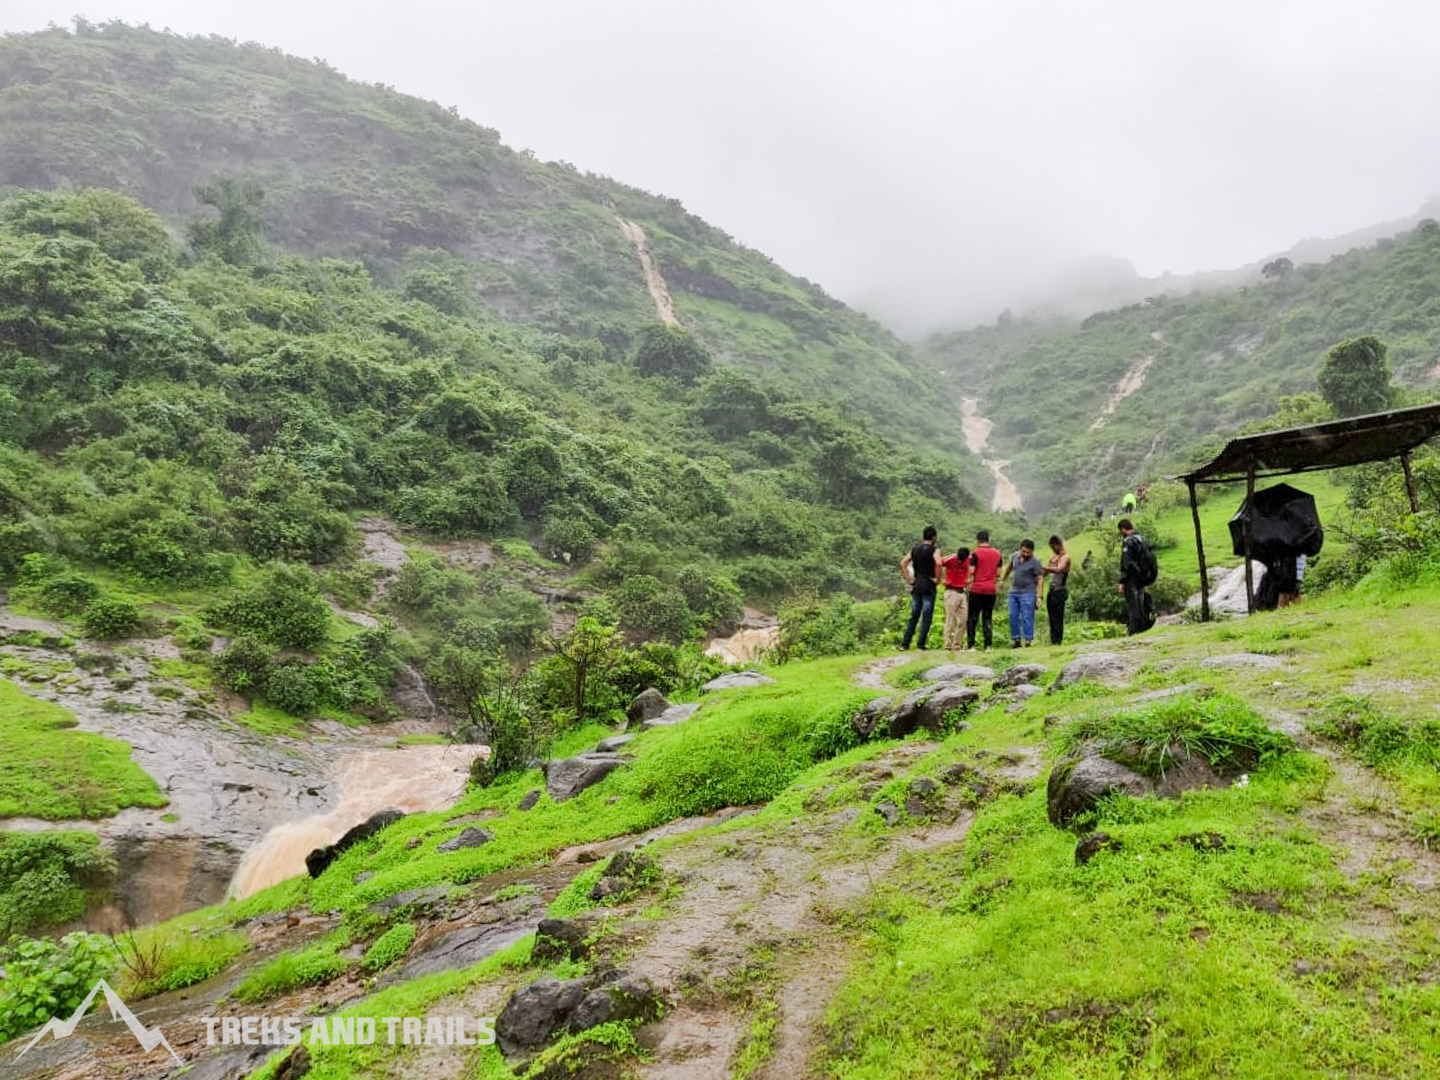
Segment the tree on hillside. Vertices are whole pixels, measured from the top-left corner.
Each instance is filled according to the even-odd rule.
[[[1374,335],[1365,335],[1342,342],[1331,349],[1318,374],[1317,380],[1321,394],[1339,417],[1355,416],[1384,410],[1394,403],[1394,389],[1391,383],[1392,372],[1386,356],[1387,346]]]
[[[242,265],[256,261],[260,254],[265,225],[261,209],[264,199],[264,190],[258,184],[222,177],[196,188],[195,195],[200,203],[217,211],[218,218],[193,221],[189,227],[189,240],[196,253],[212,252],[231,265]]]
[[[642,333],[635,357],[635,364],[641,375],[671,377],[687,385],[708,374],[712,365],[710,354],[685,330],[656,323],[646,328]]]
[[[1293,261],[1285,257],[1280,257],[1264,264],[1261,271],[1263,277],[1268,280],[1282,278],[1294,270]]]

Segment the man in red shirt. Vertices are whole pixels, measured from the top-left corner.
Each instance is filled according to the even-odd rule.
[[[971,569],[969,558],[971,553],[969,548],[961,546],[955,554],[943,558],[940,562],[944,575],[945,592],[944,597],[944,648],[948,651],[958,651],[962,646],[967,620],[967,600],[966,591]]]
[[[983,624],[983,644],[987,651],[992,645],[992,623],[998,585],[998,575],[1004,560],[1000,551],[989,544],[989,531],[981,529],[977,534],[977,545],[970,557],[971,573],[966,628],[967,648],[973,650],[976,646],[976,625]]]

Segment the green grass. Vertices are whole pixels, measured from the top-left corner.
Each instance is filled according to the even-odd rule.
[[[1098,825],[1125,845],[1076,867],[1073,835],[1047,825],[1043,792],[1005,798],[980,814],[964,847],[934,858],[882,899],[891,928],[868,941],[868,954],[830,1012],[831,1072],[846,1080],[946,1076],[1101,1078],[1428,1076],[1440,1046],[1440,1036],[1423,1011],[1440,1004],[1440,992],[1396,956],[1338,932],[1346,887],[1319,838],[1277,816],[1313,796],[1325,768],[1312,758],[1296,755],[1260,769],[1246,789],[1191,794],[1179,801],[1122,801],[1103,812]],[[1182,837],[1214,831],[1226,838],[1225,850],[1202,853]],[[1416,945],[1435,955],[1434,926],[1415,927]]]
[[[304,986],[327,982],[349,969],[351,962],[336,954],[345,942],[339,935],[333,935],[302,950],[282,953],[246,977],[233,992],[235,999],[244,1003],[259,1002]]]
[[[1255,711],[1239,699],[1224,694],[1201,699],[1187,693],[1139,707],[1098,709],[1060,729],[1056,742],[1062,754],[1088,742],[1098,743],[1102,754],[1152,777],[1159,777],[1176,763],[1176,753],[1183,751],[1203,758],[1214,768],[1233,772],[1249,769],[1294,747],[1291,738],[1271,729]]]
[[[384,1026],[377,1023],[383,1017],[424,1016],[433,1006],[479,982],[504,976],[527,965],[532,942],[532,937],[527,937],[470,968],[425,976],[387,988],[340,1012],[339,1017],[369,1017],[376,1020],[379,1037],[371,1045],[307,1045],[313,1062],[306,1080],[353,1080],[357,1077],[387,1075],[386,1058],[402,1052],[387,1045]],[[479,1049],[478,1072],[470,1075],[513,1078],[498,1050],[492,1046]],[[288,1051],[280,1051],[252,1075],[253,1080],[271,1080],[279,1063]]]
[[[224,930],[205,932],[168,925],[144,929],[116,938],[116,945],[122,957],[123,977],[120,992],[126,996],[144,997],[197,984],[221,971],[249,948],[249,939],[244,933]]]
[[[235,720],[256,733],[264,735],[285,735],[298,736],[305,731],[305,720],[263,702],[254,701],[249,709],[235,716]]]
[[[168,803],[154,780],[132,761],[128,744],[97,734],[73,730],[78,722],[65,708],[24,695],[15,684],[0,678],[0,817],[26,816],[54,820],[109,817],[128,806],[161,807]]]

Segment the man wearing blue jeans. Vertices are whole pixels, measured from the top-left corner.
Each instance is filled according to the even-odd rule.
[[[922,542],[914,547],[900,563],[902,576],[911,589],[911,614],[902,638],[901,649],[907,650],[916,634],[918,622],[918,648],[925,651],[933,617],[939,577],[937,554],[937,529],[928,525],[923,532]]]
[[[1019,550],[1012,556],[1003,573],[1002,580],[1013,579],[1009,595],[1009,620],[1012,639],[1012,647],[1031,646],[1033,642],[1038,587],[1044,571],[1043,564],[1035,557],[1033,539],[1024,539]]]

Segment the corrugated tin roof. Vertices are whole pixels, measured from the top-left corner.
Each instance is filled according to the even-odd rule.
[[[1354,465],[1393,458],[1440,435],[1440,402],[1425,405],[1263,433],[1231,440],[1214,460],[1174,479],[1200,483],[1214,483],[1243,478],[1253,469],[1257,477],[1281,475]]]

